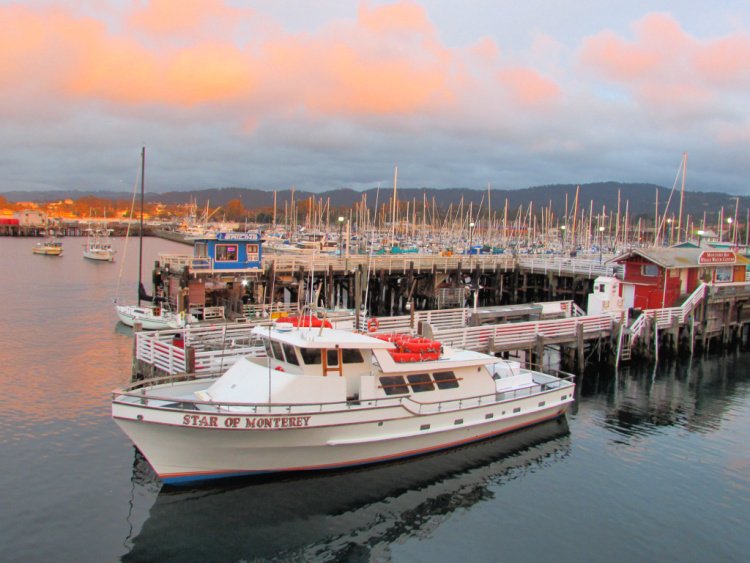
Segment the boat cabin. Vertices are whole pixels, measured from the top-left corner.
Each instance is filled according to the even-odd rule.
[[[448,349],[423,361],[417,360],[405,362],[399,359],[397,344],[363,334],[327,328],[299,328],[257,327],[253,332],[264,341],[268,358],[246,358],[237,362],[199,399],[217,401],[232,397],[233,401],[309,404],[338,401],[371,401],[419,394],[419,401],[430,402],[459,399],[494,393],[497,387],[488,366],[496,362],[495,358],[473,351]]]
[[[593,292],[588,295],[587,312],[588,315],[599,315],[623,311],[634,306],[634,285],[630,284],[624,284],[617,278],[606,276],[599,276],[594,281]]]
[[[633,249],[610,260],[609,263],[623,264],[624,268],[622,295],[628,303],[627,293],[632,291],[634,308],[642,309],[673,307],[679,300],[680,296],[691,294],[701,282],[719,284],[745,281],[746,270],[750,260],[732,250],[717,250],[702,248],[672,248],[651,248]]]

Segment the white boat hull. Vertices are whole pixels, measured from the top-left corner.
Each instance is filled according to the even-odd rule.
[[[573,399],[573,384],[539,394],[453,411],[418,414],[411,408],[416,404],[408,400],[374,408],[361,407],[333,412],[317,411],[305,412],[294,406],[285,414],[260,414],[264,407],[258,407],[258,414],[173,410],[169,408],[154,408],[153,400],[143,403],[113,401],[113,418],[144,455],[163,481],[171,484],[241,475],[343,468],[414,456],[470,443],[562,416]]]
[[[95,249],[93,250],[83,250],[83,257],[90,260],[97,261],[104,261],[113,262],[114,258],[115,250]]]
[[[162,311],[159,315],[155,315],[152,309],[148,307],[142,307],[122,305],[115,306],[119,321],[130,327],[134,327],[138,322],[144,330],[154,330],[175,329],[185,327],[185,322],[183,318],[168,311]]]

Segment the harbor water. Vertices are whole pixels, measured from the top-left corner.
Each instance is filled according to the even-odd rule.
[[[198,487],[164,488],[110,416],[110,391],[129,382],[133,343],[131,331],[117,323],[112,303],[123,270],[119,293],[127,301],[136,299],[137,241],[114,240],[118,253],[114,263],[96,263],[82,259],[82,239],[66,238],[62,258],[32,255],[33,239],[0,238],[2,314],[0,321],[0,491],[0,561],[14,561],[424,561],[746,561],[750,546],[750,351],[737,349],[721,354],[622,370],[617,374],[592,369],[579,379],[577,402],[566,418],[471,446],[401,462],[344,471],[210,483]],[[189,247],[156,239],[144,239],[144,279],[148,287],[151,268],[159,253],[189,253]]]

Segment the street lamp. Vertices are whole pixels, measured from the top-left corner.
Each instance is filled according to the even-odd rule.
[[[565,247],[565,239],[566,225],[563,225],[560,227],[561,231],[561,252],[564,253]]]
[[[732,229],[733,218],[732,217],[728,217],[726,221],[728,224],[728,231],[727,235],[730,236]],[[733,235],[731,241],[733,245],[734,243],[734,237]]]
[[[600,234],[600,245],[599,243],[600,253],[599,259],[600,265],[602,262],[603,242],[605,226],[600,226],[598,230],[599,230]]]
[[[698,237],[698,247],[700,248],[703,235],[705,234],[705,231],[703,230],[699,230],[697,231]]]
[[[343,239],[342,234],[343,224],[345,219],[342,215],[338,217],[339,229],[339,255],[343,257]]]
[[[673,221],[672,218],[668,218],[667,221],[669,233],[668,246],[671,246],[672,242],[672,237],[673,233],[672,226]]]

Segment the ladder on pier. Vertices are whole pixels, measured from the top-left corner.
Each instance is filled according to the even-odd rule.
[[[631,331],[623,325],[620,326],[618,338],[618,343],[617,354],[615,362],[616,369],[621,361],[628,361],[631,359],[632,351]]]

